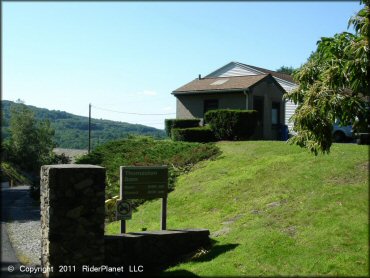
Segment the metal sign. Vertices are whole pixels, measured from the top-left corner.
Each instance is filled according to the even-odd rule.
[[[168,166],[121,166],[120,168],[121,176],[120,174],[121,199],[143,199],[166,198],[168,191]]]
[[[117,203],[116,212],[116,216],[117,220],[127,220],[132,218],[132,207],[131,203],[127,200],[118,200]]]
[[[168,166],[120,166],[120,196],[121,200],[136,199],[147,199],[162,198],[161,223],[161,229],[166,231],[167,207],[168,179]],[[131,219],[129,218],[121,218],[121,226],[120,224],[121,233],[126,233],[126,219]],[[123,212],[127,212],[123,206]]]

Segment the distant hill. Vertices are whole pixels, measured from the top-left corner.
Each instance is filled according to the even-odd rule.
[[[33,106],[27,105],[35,114],[36,119],[41,120],[48,119],[55,130],[55,136],[54,140],[58,148],[84,149],[88,149],[88,117],[78,116],[64,111],[54,110],[50,110]],[[152,136],[155,138],[165,138],[165,131],[143,125],[114,121],[97,119],[92,119],[92,130],[91,134],[92,140],[91,144],[93,148],[106,142],[122,138],[126,138],[130,135],[141,135]],[[11,105],[20,105],[14,102],[6,100],[2,100],[2,138],[5,139],[9,137],[10,110]]]

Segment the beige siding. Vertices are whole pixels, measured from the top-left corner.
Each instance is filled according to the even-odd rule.
[[[219,109],[246,109],[246,96],[241,92],[239,93],[224,93],[220,94],[216,93],[210,94],[177,95],[177,118],[181,118],[185,119],[190,118],[203,118],[204,110],[204,100],[211,99],[217,99],[219,102]]]

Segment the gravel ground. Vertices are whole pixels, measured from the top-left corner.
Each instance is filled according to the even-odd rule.
[[[9,191],[14,199],[12,206],[8,208],[8,216],[9,220],[7,224],[8,235],[14,249],[19,260],[23,263],[29,265],[40,265],[41,263],[40,259],[41,255],[41,234],[40,211],[40,207],[39,203],[32,199],[29,194],[28,186],[17,186]]]
[[[8,234],[10,239],[12,243],[18,257],[24,263],[28,265],[41,265],[40,257],[41,255],[41,230],[40,221],[28,221],[30,222],[20,223],[15,222],[7,224]]]

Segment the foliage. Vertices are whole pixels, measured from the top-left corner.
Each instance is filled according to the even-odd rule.
[[[62,111],[49,110],[28,105],[26,106],[35,114],[35,119],[39,121],[48,120],[50,121],[50,125],[55,131],[54,140],[57,147],[79,149],[87,149],[88,145],[88,117],[78,116]],[[148,135],[159,139],[165,137],[164,131],[143,125],[112,121],[92,118],[91,135],[91,140],[92,148],[109,141],[123,138],[127,138],[130,134],[143,135]],[[2,110],[3,114],[2,121],[2,135],[4,139],[10,138],[9,128],[10,120],[10,106],[19,106],[20,104],[5,100],[2,100]]]
[[[116,213],[116,208],[118,199],[119,201],[119,197],[118,195],[111,198],[112,199],[107,199],[105,202],[105,216],[108,222],[110,222],[115,221]]]
[[[59,154],[53,153],[52,158],[52,164],[70,164],[72,162],[70,157],[68,156],[64,153]]]
[[[293,72],[296,70],[294,68],[290,66],[290,67],[285,66],[281,66],[280,68],[275,71],[281,73],[282,73],[290,75],[294,73]]]
[[[222,157],[215,160],[202,162],[191,172],[178,178],[175,190],[168,195],[168,211],[167,228],[172,229],[182,229],[186,227],[210,229],[212,239],[217,241],[208,254],[195,260],[186,261],[167,270],[165,274],[172,277],[180,273],[201,277],[241,277],[302,276],[306,277],[331,276],[341,277],[352,276],[369,276],[368,243],[369,212],[368,183],[368,147],[351,144],[338,144],[334,145],[330,156],[313,156],[300,148],[277,141],[248,141],[244,142],[220,142],[215,144],[222,150]],[[133,215],[127,226],[127,232],[140,232],[144,226],[149,230],[159,230],[160,200],[144,203]],[[120,234],[119,221],[106,225],[106,234]]]
[[[119,194],[119,179],[120,175],[119,170],[120,166],[138,166],[165,165],[169,165],[169,189],[173,190],[176,178],[180,174],[187,171],[199,161],[211,158],[219,154],[219,149],[213,144],[188,143],[184,142],[174,142],[171,140],[155,140],[151,138],[137,137],[136,138],[126,139],[110,142],[104,145],[99,146],[89,154],[86,155],[77,160],[77,163],[84,164],[90,164],[101,165],[107,169],[107,180],[106,197],[110,198]]]
[[[1,173],[2,179],[7,178],[13,185],[22,184],[32,184],[32,179],[18,168],[18,167],[8,162],[2,161],[1,164]]]
[[[291,138],[290,142],[306,148],[317,155],[319,151],[323,153],[329,153],[332,142],[332,125],[338,119],[342,125],[350,125],[356,122],[357,127],[367,128],[369,123],[369,108],[367,102],[370,96],[369,79],[370,72],[369,67],[370,62],[369,57],[369,4],[367,0],[366,6],[354,17],[350,20],[350,24],[354,25],[357,34],[345,32],[329,37],[325,37],[318,41],[316,51],[312,53],[307,62],[296,71],[293,77],[299,84],[298,88],[286,94],[286,98],[291,100],[298,105],[295,113],[292,118],[297,135]]]
[[[200,119],[165,119],[165,129],[167,136],[171,138],[171,130],[174,128],[187,128],[198,127],[200,122]]]
[[[183,128],[173,128],[171,134],[172,132],[172,137],[171,135],[172,140],[177,141],[198,142],[212,142],[216,141],[215,135],[214,134],[210,127],[206,126],[206,127]]]
[[[222,140],[240,140],[247,139],[254,133],[257,123],[257,111],[253,110],[238,110],[221,109],[217,110],[213,110],[206,112],[205,117],[205,121],[210,127],[214,133],[217,139]]]
[[[7,159],[11,162],[19,166],[23,170],[36,174],[39,172],[41,165],[48,164],[52,161],[52,151],[54,147],[53,139],[54,131],[51,127],[49,121],[36,121],[34,114],[27,106],[22,103],[18,103],[18,105],[11,107],[10,118],[10,125],[9,129],[11,136],[8,142],[4,144],[6,147],[7,155]]]

